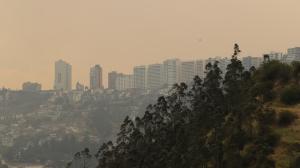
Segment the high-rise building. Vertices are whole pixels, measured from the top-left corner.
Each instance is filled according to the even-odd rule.
[[[119,74],[115,71],[111,71],[113,72],[108,73],[108,89],[116,89],[116,79],[118,75]]]
[[[168,87],[173,86],[175,84],[180,82],[180,60],[178,59],[168,59],[163,62],[164,70],[164,83],[168,85]]]
[[[133,75],[129,75],[120,73],[118,75],[117,73],[116,82],[116,90],[120,90],[120,91],[134,88],[134,82]]]
[[[191,84],[196,74],[195,71],[196,66],[195,65],[195,61],[183,61],[185,62],[181,62],[181,72],[180,77],[181,77],[180,81],[185,83],[187,84]]]
[[[146,73],[147,69],[146,66],[138,66],[134,67],[133,73],[134,79],[134,88],[141,89],[146,89],[146,79],[147,81],[146,75],[147,71]]]
[[[40,91],[42,87],[41,84],[37,83],[33,82],[35,83],[31,82],[25,82],[24,84],[23,82],[22,89],[24,91],[33,92]]]
[[[286,60],[289,64],[290,63],[293,61],[300,61],[300,47],[296,47],[292,48],[289,48],[287,52],[287,56]]]
[[[242,63],[245,69],[248,70],[252,67],[252,57],[250,56],[246,56],[248,57],[243,57],[242,59]]]
[[[259,67],[262,63],[263,62],[263,58],[262,57],[258,57],[246,56],[248,57],[243,57],[242,61],[243,67],[244,65],[245,70],[249,70],[252,66],[256,68],[256,69],[259,68]]]
[[[204,61],[202,60],[196,60],[195,63],[195,75],[199,76],[202,80],[204,77]]]
[[[263,58],[261,57],[252,57],[252,67],[253,65],[256,69],[260,67],[263,62]]]
[[[152,64],[148,66],[147,75],[147,88],[150,89],[157,89],[163,86],[164,82],[164,76],[163,65],[161,64]]]
[[[216,62],[218,62],[218,66],[222,72],[222,76],[224,77],[227,71],[227,67],[229,63],[230,65],[230,59],[229,59],[226,57],[223,58],[219,57],[213,57],[215,58],[210,58],[206,60],[205,59],[205,63],[204,67],[205,66],[209,63],[213,64],[212,65]]]
[[[227,71],[227,67],[230,63],[230,59],[229,59],[226,57],[222,58],[221,58],[218,60],[219,62],[218,66],[222,72],[222,75],[224,78]]]
[[[218,63],[219,61],[221,58],[222,57],[212,57],[214,58],[209,58],[205,60],[204,70],[205,68],[208,63],[214,64],[217,60]]]
[[[71,91],[72,89],[72,66],[66,62],[62,60],[59,60],[55,62],[55,74],[54,89],[56,90]]]
[[[284,57],[283,53],[279,52],[272,52],[268,54],[265,55],[269,55],[269,58],[270,60],[274,60],[283,61],[283,55]]]
[[[103,88],[102,73],[102,67],[100,65],[96,65],[90,69],[90,89],[94,90],[103,89],[104,87]]]

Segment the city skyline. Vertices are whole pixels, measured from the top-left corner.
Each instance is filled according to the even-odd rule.
[[[149,90],[158,89],[166,86],[170,87],[174,84],[183,82],[189,84],[193,81],[194,77],[198,76],[203,79],[205,76],[205,65],[209,63],[213,64],[218,61],[218,65],[222,73],[223,78],[226,73],[227,67],[230,63],[230,58],[226,57],[214,57],[202,60],[181,60],[176,58],[172,59],[163,60],[162,63],[134,66],[131,74],[125,74],[121,72],[114,71],[108,72],[108,84],[106,89],[103,84],[103,70],[101,66],[97,64],[90,68],[90,90],[97,91],[107,89],[125,90],[134,88],[136,89]],[[289,64],[294,61],[300,61],[300,47],[296,47],[287,49],[287,53],[271,52],[260,57],[247,56],[238,58],[241,60],[246,71],[253,67],[257,68],[262,64],[264,59],[268,58],[268,60],[277,60],[281,62]],[[86,85],[78,81],[73,89],[72,83],[72,65],[61,59],[55,62],[55,71],[54,90],[70,91],[74,89],[79,91],[80,90],[82,91]],[[25,82],[22,86],[23,90],[41,90],[41,84],[32,82]]]
[[[144,84],[144,89],[149,89],[149,82],[145,77],[143,84],[136,85],[136,69],[145,68],[144,75],[149,76],[148,71],[149,67],[153,65],[161,65],[163,69],[162,79],[162,83],[172,87],[172,83],[176,83],[185,82],[189,83],[192,79],[191,68],[183,64],[191,64],[193,61],[193,75],[196,76],[204,77],[205,71],[205,64],[210,63],[217,61],[219,62],[219,67],[223,72],[223,76],[226,68],[230,61],[231,56],[216,56],[202,59],[187,59],[183,60],[178,58],[169,58],[164,60],[160,60],[160,62],[152,63],[141,65],[135,65],[131,67],[131,71],[127,73],[115,70],[105,72],[102,65],[95,64],[89,68],[89,73],[85,75],[90,79],[85,84],[81,81],[74,81],[73,78],[77,76],[73,72],[72,63],[65,60],[59,59],[54,62],[54,73],[53,78],[54,86],[48,88],[44,88],[44,86],[41,82],[37,81],[32,81],[28,80],[21,83],[21,88],[14,88],[4,87],[15,90],[14,89],[18,90],[23,88],[24,84],[32,82],[39,84],[43,86],[43,90],[60,90],[55,87],[57,79],[57,62],[62,63],[71,66],[71,72],[70,81],[66,83],[67,86],[63,86],[63,90],[69,90],[76,89],[77,83],[82,84],[93,90],[96,89],[112,89],[109,86],[109,73],[116,73],[117,76],[122,78],[125,77],[132,76],[132,88],[143,89],[142,85]],[[277,52],[271,51],[268,53],[264,53],[269,55],[272,60],[279,60],[288,63],[296,59],[299,61],[300,59],[300,47],[294,47],[292,48],[288,48],[286,52]],[[247,71],[252,66],[258,67],[262,61],[264,54],[261,55],[257,57],[253,56],[244,56],[240,55],[239,58],[243,63]],[[99,79],[95,79],[100,80],[98,84],[100,88],[93,88],[91,85],[91,81],[94,77],[90,75],[95,67],[100,69]],[[165,71],[164,67],[168,69],[168,62],[178,61],[175,66],[176,70],[171,70],[172,73],[175,73],[172,78],[172,81],[168,82],[168,78],[169,78],[167,74],[168,70]],[[190,71],[186,77],[182,77],[182,73],[186,73],[183,71]],[[125,89],[115,88],[113,86],[113,89],[123,90]],[[197,65],[200,60],[202,65]],[[262,59],[259,61],[256,59]],[[202,67],[200,69],[196,67]],[[139,83],[141,79],[138,79]],[[68,87],[68,89],[64,88],[64,87]],[[139,78],[141,78],[140,73]],[[176,77],[174,76],[179,75]]]
[[[113,70],[131,74],[133,66],[156,63],[169,58],[190,59],[202,59],[217,56],[230,56],[232,52],[232,46],[235,42],[240,44],[244,56],[257,56],[270,51],[284,51],[288,47],[300,46],[299,1],[294,0],[276,1],[267,0],[263,1],[259,0],[246,1],[234,0],[221,1],[197,0],[186,1],[174,0],[161,1],[157,0],[147,1],[142,0],[118,1],[104,1],[56,0],[52,1],[22,0],[11,1],[7,0],[0,0],[0,78],[0,87],[4,86],[15,89],[20,89],[23,82],[28,81],[36,81],[43,84],[43,88],[48,89],[53,87],[53,61],[60,59],[66,60],[73,65],[74,81],[88,84],[89,79],[88,75],[90,66],[97,64],[104,66],[104,82],[107,87],[107,73]]]

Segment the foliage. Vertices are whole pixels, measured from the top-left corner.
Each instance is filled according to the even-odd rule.
[[[5,160],[17,162],[30,162],[34,163],[38,161],[41,162],[46,162],[50,160],[56,161],[56,165],[65,164],[61,161],[69,160],[73,157],[66,154],[75,152],[85,146],[93,146],[97,144],[89,141],[86,137],[83,142],[79,142],[74,135],[68,135],[64,136],[59,139],[49,139],[41,141],[43,135],[39,135],[41,136],[35,138],[23,136],[16,140],[14,147],[10,148],[5,152],[3,156]]]
[[[297,80],[295,81],[299,81],[300,79],[300,62],[298,61],[293,61],[291,65],[292,65],[292,73],[293,77]]]
[[[93,164],[92,159],[93,161],[93,157],[90,153],[90,150],[87,148],[86,148],[80,152],[78,152],[74,155],[73,160],[73,161],[67,164],[67,168],[91,168],[96,166],[94,165]]]
[[[285,87],[281,94],[280,99],[282,102],[288,105],[291,105],[296,104],[300,102],[300,86],[294,85],[290,86]]]
[[[275,98],[276,94],[273,90],[273,82],[271,81],[264,81],[260,82],[257,82],[255,83],[253,88],[252,89],[251,94],[252,92],[253,96],[261,96],[261,97],[264,102],[267,102],[273,100]]]
[[[252,72],[245,71],[241,63],[237,58],[240,52],[239,45],[234,45],[234,53],[231,60],[231,64],[228,65],[224,80],[222,78],[220,69],[218,67],[218,62],[206,65],[206,78],[202,81],[199,77],[195,77],[193,85],[189,88],[183,83],[174,85],[167,96],[159,97],[156,104],[149,105],[143,117],[132,119],[126,117],[122,125],[115,144],[111,142],[104,143],[96,155],[99,162],[98,168],[178,168],[211,167],[222,168],[259,167],[270,168],[275,167],[274,161],[269,157],[273,152],[274,147],[277,146],[278,136],[274,134],[271,128],[275,120],[275,112],[271,109],[264,107],[263,102],[251,93],[254,87],[255,79]]]
[[[258,71],[258,79],[262,81],[273,81],[274,83],[279,82],[287,83],[291,78],[292,76],[292,67],[287,64],[277,61],[273,61],[266,63],[265,62],[262,66]]]
[[[290,64],[283,63],[278,61],[271,61],[269,62],[264,62],[261,67],[258,68],[258,70],[254,71],[253,79],[255,80],[254,86],[252,89],[252,94],[265,102],[272,101],[278,95],[280,95],[283,102],[289,105],[294,104],[298,102],[300,98],[299,90],[300,68],[300,62],[295,61]],[[278,94],[286,84],[291,86],[284,88],[282,94]]]
[[[273,90],[280,84],[284,84],[291,80],[292,76],[292,69],[290,65],[277,61],[273,60],[275,61],[265,62],[255,71],[254,72],[253,78],[255,82],[252,91],[253,96],[259,97],[262,101],[267,102],[273,100],[276,96],[276,91]]]
[[[279,113],[278,116],[278,120],[277,122],[279,126],[287,126],[293,123],[298,117],[297,115],[291,112],[287,111],[283,111]]]

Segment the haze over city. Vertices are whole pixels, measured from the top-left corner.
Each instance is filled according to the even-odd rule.
[[[133,66],[162,62],[162,60],[169,58],[192,59],[201,59],[218,56],[230,56],[232,52],[232,44],[238,42],[242,47],[243,55],[260,56],[271,51],[278,51],[285,52],[288,47],[300,46],[300,22],[299,0],[280,0],[276,1],[264,0],[241,1],[237,0],[216,1],[206,0],[191,0],[187,1],[173,0],[153,0],[149,1],[143,0],[115,1],[117,0],[104,1],[92,0],[87,1],[79,0],[54,0],[50,1],[30,0],[0,0],[0,85],[14,89],[20,89],[22,83],[28,81],[34,81],[42,83],[44,89],[53,88],[54,70],[54,61],[62,58],[73,65],[73,85],[77,81],[88,84],[90,67],[99,63],[104,69],[103,77],[105,86],[108,72],[114,70],[131,74]]]
[[[300,0],[294,0],[0,0],[0,168],[251,168],[300,168]]]

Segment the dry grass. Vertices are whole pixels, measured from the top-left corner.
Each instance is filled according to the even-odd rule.
[[[273,156],[272,156],[276,162],[276,167],[281,168],[288,168],[295,152],[296,151],[290,151],[293,144],[300,144],[300,104],[293,106],[287,106],[277,102],[273,102],[271,106],[277,113],[284,111],[288,111],[294,113],[298,115],[298,119],[291,125],[287,127],[276,127],[275,130],[277,133],[281,135],[281,138],[279,146],[275,149],[275,152]]]

